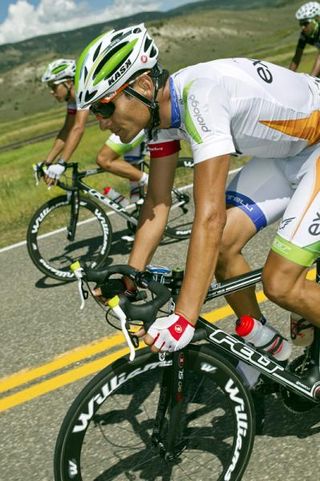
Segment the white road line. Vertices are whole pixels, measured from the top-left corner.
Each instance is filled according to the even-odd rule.
[[[8,251],[15,248],[21,247],[26,245],[26,241],[22,241],[17,243],[16,243],[0,249],[0,254]],[[50,236],[56,234],[65,230],[65,228],[61,228],[46,234],[41,235],[40,238],[42,238]],[[179,190],[186,190],[190,189],[193,185],[192,183],[187,185],[180,188]],[[229,175],[234,174],[241,170],[242,167],[229,171]],[[117,212],[112,211],[107,213],[108,216],[113,215]],[[90,221],[90,219],[81,222],[81,224],[85,223]]]

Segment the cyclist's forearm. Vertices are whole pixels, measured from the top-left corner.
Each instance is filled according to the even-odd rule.
[[[138,230],[135,237],[135,241],[128,262],[132,266],[139,270],[143,270],[147,264],[151,261],[154,253],[160,242],[166,225],[169,209],[169,207],[163,204],[154,207],[146,202],[140,217]]]
[[[84,127],[82,126],[74,126],[71,130],[68,136],[61,153],[61,157],[66,161],[68,161],[77,147],[83,135],[84,131]]]
[[[57,137],[51,150],[48,155],[47,154],[46,161],[47,163],[51,163],[55,160],[58,155],[60,155],[63,149],[65,142],[61,139]]]
[[[183,315],[191,322],[195,323],[198,317],[205,299],[208,288],[213,278],[218,255],[221,238],[224,225],[224,217],[222,212],[220,217],[199,218],[194,220],[192,233],[189,245],[187,259],[184,282],[176,304],[176,312]]]

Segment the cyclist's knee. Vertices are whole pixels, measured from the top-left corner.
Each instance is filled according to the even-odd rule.
[[[303,300],[301,294],[303,290],[301,284],[301,278],[296,278],[295,276],[291,276],[289,272],[283,271],[280,269],[272,269],[267,265],[266,265],[263,272],[262,280],[264,292],[268,299],[285,309],[289,309],[293,310],[294,306],[299,306]]]

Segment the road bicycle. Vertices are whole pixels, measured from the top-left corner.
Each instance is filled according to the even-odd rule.
[[[252,392],[236,367],[240,360],[259,370],[261,379],[258,383],[258,393],[270,392],[270,386],[277,386],[274,390],[290,410],[306,411],[320,404],[320,330],[315,328],[314,342],[303,354],[286,365],[234,335],[229,334],[199,316],[193,342],[182,350],[172,353],[152,353],[149,348],[138,349],[139,343],[132,326],[143,325],[146,330],[156,317],[158,310],[169,312],[181,284],[182,272],[171,272],[166,269],[151,269],[151,273],[139,273],[126,266],[112,266],[100,272],[84,272],[79,266],[76,270],[84,300],[88,294],[89,280],[101,285],[111,281],[114,274],[126,275],[134,279],[142,294],[136,304],[121,294],[110,300],[106,317],[110,324],[122,330],[131,352],[105,368],[90,381],[72,403],[61,426],[55,447],[54,464],[55,481],[122,481],[127,480],[166,481],[240,481],[249,461],[255,437],[257,415]],[[259,269],[225,282],[210,285],[206,300],[210,300],[253,285],[260,281],[263,270]],[[317,281],[320,277],[320,267],[317,263]],[[146,291],[152,294],[145,299]]]
[[[74,281],[74,274],[70,271],[69,266],[73,261],[78,260],[85,263],[92,268],[97,268],[104,264],[109,254],[112,242],[112,228],[110,220],[105,211],[97,202],[98,201],[126,220],[129,234],[134,234],[138,223],[138,219],[144,196],[144,188],[141,187],[140,200],[124,208],[117,199],[113,200],[85,183],[84,179],[94,175],[105,173],[101,168],[79,171],[78,162],[69,162],[66,169],[71,172],[70,182],[59,180],[57,185],[66,191],[66,195],[60,195],[48,201],[35,212],[30,221],[27,232],[27,244],[28,252],[33,262],[38,269],[47,276],[57,280],[68,281]],[[167,225],[165,231],[165,237],[180,240],[188,238],[191,232],[192,223],[186,220],[186,215],[189,209],[190,195],[181,189],[173,187],[172,194],[172,204]],[[178,161],[177,169],[192,167],[193,163],[191,158],[182,157]],[[147,163],[143,160],[139,165],[144,172],[148,169]],[[44,172],[40,166],[40,176]]]

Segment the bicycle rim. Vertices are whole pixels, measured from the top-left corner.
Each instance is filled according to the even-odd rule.
[[[112,231],[110,221],[102,209],[89,199],[80,198],[79,213],[74,239],[68,240],[68,228],[71,216],[71,204],[67,196],[60,196],[49,201],[36,212],[29,225],[27,236],[27,245],[30,256],[37,268],[49,277],[60,280],[70,281],[74,280],[74,275],[70,270],[70,265],[77,260],[93,268],[97,267],[107,258],[111,245]]]
[[[142,354],[131,366],[126,363],[119,364],[116,368],[108,369],[94,379],[77,399],[70,410],[61,429],[57,442],[55,456],[55,481],[122,481],[126,480],[179,481],[205,481],[240,480],[249,459],[254,439],[254,427],[252,403],[238,378],[222,362],[191,348],[188,352],[188,364],[194,368],[186,371],[187,400],[185,416],[182,422],[182,441],[186,449],[172,462],[166,462],[153,444],[151,437],[159,394],[159,383],[162,371],[168,367],[171,361],[160,361],[158,355]],[[167,423],[165,421],[162,434],[165,441]]]

